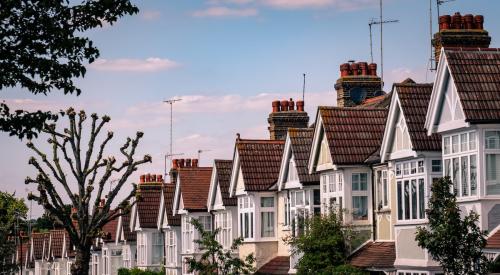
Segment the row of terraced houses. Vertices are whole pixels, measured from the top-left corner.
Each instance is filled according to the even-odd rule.
[[[234,238],[242,237],[244,242],[237,252],[241,258],[253,253],[256,258],[256,269],[259,274],[293,274],[300,255],[292,255],[291,249],[283,240],[287,235],[301,234],[300,219],[340,208],[344,209],[343,222],[352,226],[361,240],[349,257],[350,264],[375,274],[418,275],[442,274],[440,266],[415,241],[416,227],[427,224],[425,211],[430,195],[431,183],[443,176],[451,176],[462,212],[473,210],[480,215],[480,228],[489,232],[487,245],[483,253],[495,260],[500,253],[500,82],[500,49],[490,48],[491,37],[483,27],[483,16],[457,15],[440,17],[439,28],[433,39],[437,66],[434,83],[416,83],[410,79],[394,84],[388,94],[380,91],[381,79],[377,74],[377,65],[362,62],[342,64],[336,85],[337,106],[319,106],[312,122],[304,109],[304,101],[287,100],[270,102],[272,110],[268,118],[270,138],[265,140],[246,139],[237,134],[232,159],[213,161],[212,167],[199,167],[197,159],[173,159],[169,182],[156,175],[141,175],[138,188],[142,198],[134,206],[130,213],[103,227],[106,237],[96,240],[90,265],[93,275],[116,275],[118,267],[165,270],[167,274],[189,274],[184,259],[200,256],[200,248],[192,241],[200,237],[190,221],[197,218],[206,229],[220,228],[219,242],[228,250]],[[35,233],[21,252],[25,274],[68,274],[74,256],[64,231],[53,230],[47,233]]]

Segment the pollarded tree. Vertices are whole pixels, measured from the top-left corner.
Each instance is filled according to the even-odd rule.
[[[135,139],[128,138],[124,145],[119,149],[125,160],[119,164],[115,157],[103,157],[106,147],[113,137],[113,132],[108,132],[98,147],[96,143],[104,127],[111,119],[107,116],[100,118],[95,114],[91,114],[91,128],[88,137],[88,144],[85,148],[82,143],[85,139],[83,129],[87,117],[84,111],[77,113],[71,108],[59,115],[68,117],[68,127],[61,132],[57,128],[55,124],[45,126],[42,131],[50,136],[48,142],[51,148],[50,157],[32,143],[28,142],[28,147],[34,151],[38,158],[31,157],[28,163],[36,168],[38,174],[35,179],[27,177],[26,184],[34,183],[38,185],[38,195],[29,194],[28,198],[37,202],[42,205],[46,212],[63,225],[76,249],[76,260],[72,267],[72,274],[85,275],[89,273],[90,252],[92,241],[102,233],[101,228],[108,222],[129,212],[131,207],[129,200],[136,195],[136,185],[134,184],[131,192],[114,209],[119,211],[111,211],[111,205],[132,173],[137,170],[138,166],[151,161],[151,157],[146,155],[138,160],[135,159],[136,149],[144,133],[137,132]],[[112,176],[118,179],[113,188],[108,191],[105,188]],[[67,199],[73,210],[66,207]],[[103,205],[101,201],[105,194],[106,199]],[[75,226],[72,221],[78,221]]]
[[[483,250],[486,244],[486,232],[481,230],[478,225],[479,215],[473,211],[467,214],[462,219],[461,212],[456,201],[456,195],[451,192],[453,184],[449,177],[444,177],[432,184],[431,193],[428,208],[426,212],[429,222],[428,226],[417,228],[416,239],[420,247],[427,249],[432,258],[438,262],[443,268],[446,274],[462,275],[483,274],[488,274],[489,260],[483,255]]]
[[[58,89],[65,94],[75,93],[79,95],[81,91],[73,82],[75,78],[83,77],[86,72],[85,64],[94,62],[99,56],[99,50],[87,36],[87,31],[101,27],[105,24],[114,24],[120,17],[137,13],[139,9],[128,0],[83,0],[79,1],[57,0],[0,0],[0,91],[8,87],[16,87],[21,88],[33,94],[46,94]],[[30,112],[19,110],[12,111],[7,104],[0,102],[0,130],[22,138],[26,136],[30,138],[37,135],[43,127],[44,121],[58,119],[54,113],[40,111]]]

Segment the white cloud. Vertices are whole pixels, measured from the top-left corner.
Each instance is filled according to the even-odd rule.
[[[142,19],[149,21],[153,21],[160,18],[161,17],[161,13],[158,11],[148,10],[144,10],[146,11],[141,11],[139,15]]]
[[[258,10],[254,8],[231,8],[220,6],[216,6],[218,7],[210,7],[206,9],[193,12],[192,15],[195,17],[246,17],[257,16],[258,14]]]
[[[88,66],[93,69],[101,71],[122,72],[155,72],[159,71],[172,69],[178,67],[179,63],[168,59],[153,57],[145,59],[116,59],[112,60],[104,59],[98,59],[93,63]]]

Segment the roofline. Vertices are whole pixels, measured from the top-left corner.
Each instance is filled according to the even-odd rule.
[[[434,123],[436,119],[436,111],[438,103],[436,102],[439,98],[442,88],[443,72],[447,65],[447,61],[445,52],[443,47],[441,50],[440,57],[438,63],[438,67],[436,71],[433,88],[431,95],[427,112],[426,119],[424,126],[427,130],[428,137],[434,133]]]
[[[285,146],[281,160],[281,162],[278,179],[277,183],[278,187],[278,191],[282,191],[285,181],[285,169],[287,172],[289,168],[289,166],[287,170],[287,165],[289,162],[289,160],[292,156],[293,155],[291,143],[291,139],[288,130],[287,133],[285,141]]]
[[[160,198],[160,205],[157,220],[157,227],[160,231],[161,230],[163,222],[163,221],[165,218],[165,190],[166,186],[164,185],[162,188]]]
[[[314,171],[315,162],[317,150],[319,142],[322,142],[319,140],[321,133],[322,130],[323,132],[323,125],[322,118],[320,114],[320,110],[321,106],[318,106],[317,111],[315,123],[315,127],[314,131],[313,140],[311,147],[312,147],[310,151],[308,165],[308,171],[311,175]]]
[[[177,177],[175,190],[174,195],[174,202],[172,208],[172,215],[177,215],[178,213],[178,209],[180,201],[180,177],[178,173]]]
[[[233,155],[233,164],[231,172],[230,183],[229,197],[231,197],[231,198],[235,196],[235,191],[237,183],[239,172],[240,167],[239,154],[235,143],[235,149]]]
[[[216,161],[214,159],[213,164],[213,166],[212,171],[210,184],[209,191],[207,199],[207,210],[209,213],[212,209],[213,204],[215,199],[215,195],[214,195],[216,191],[218,183],[217,169],[216,165]]]

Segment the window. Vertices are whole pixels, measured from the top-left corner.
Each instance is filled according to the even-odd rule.
[[[409,171],[410,171],[409,168],[409,163],[404,163],[403,166],[403,175],[405,176],[410,174]]]
[[[331,174],[327,177],[329,177],[329,192],[336,192],[336,185],[335,178],[335,174]]]
[[[342,191],[343,187],[343,174],[340,173],[336,174],[338,175],[338,191]]]
[[[485,131],[485,149],[500,149],[500,131]]]
[[[459,151],[459,136],[457,135],[453,135],[452,138],[452,153],[458,153]]]
[[[141,232],[137,234],[137,240],[138,264],[143,265],[147,264],[146,263],[146,241],[145,234],[142,232]]]
[[[412,178],[412,179],[397,181],[398,220],[410,220],[425,219],[425,183],[424,178]]]
[[[60,275],[60,264],[58,262],[55,262],[53,263],[54,275]]]
[[[388,200],[389,196],[388,192],[389,192],[388,184],[388,180],[387,171],[383,170],[385,171],[382,171],[382,178],[383,196],[383,206],[388,206]]]
[[[411,162],[410,165],[411,168],[410,173],[412,174],[416,174],[417,172],[417,166],[416,162]]]
[[[352,209],[353,215],[353,219],[356,220],[367,220],[368,218],[368,197],[366,196],[354,196],[352,197],[353,203],[353,211]]]
[[[205,231],[211,231],[212,229],[212,217],[210,216],[201,216],[197,218]]]
[[[161,260],[163,257],[163,234],[160,232],[153,232],[152,235],[152,264],[157,265],[157,264],[161,264]]]
[[[327,177],[328,176],[324,175],[322,177],[322,185],[323,189],[322,187],[324,193],[328,192],[327,191]]]
[[[239,231],[240,229],[239,235],[245,239],[254,239],[254,210],[253,197],[247,196],[238,198],[238,200],[243,201],[242,205],[243,205],[239,212]]]
[[[376,172],[377,180],[377,188],[378,204],[378,208],[387,207],[388,205],[388,186],[387,171],[385,170],[380,170]]]
[[[452,136],[444,137],[444,139],[451,139],[452,145],[452,156],[446,156],[446,150],[444,153],[444,176],[449,176],[453,183],[453,191],[458,198],[462,197],[477,196],[477,173],[476,152],[475,154],[476,146],[476,132],[466,132],[464,133],[460,133]],[[438,170],[434,166],[437,160],[432,161],[433,172]]]
[[[469,160],[470,158],[470,179],[471,191],[471,195],[477,195],[477,170],[476,155],[470,155]]]
[[[93,255],[92,260],[93,270],[92,274],[95,275],[96,275],[100,274],[99,269],[99,262],[98,255]],[[138,233],[138,237],[139,239],[139,235]]]
[[[122,251],[123,262],[123,266],[126,268],[131,268],[131,262],[130,251],[128,246],[123,246]]]
[[[352,190],[355,191],[366,191],[367,189],[367,173],[355,173],[353,174],[352,175]]]
[[[290,224],[290,193],[291,192],[287,191],[287,195],[284,199],[284,213],[283,218],[284,216],[284,220],[283,222],[284,226],[289,226]]]
[[[500,195],[500,131],[485,131],[485,149],[486,157],[485,155],[486,181],[486,195]]]
[[[396,176],[401,176],[401,164],[396,164]]]
[[[435,160],[431,160],[431,171],[434,173],[441,173],[442,171],[442,161],[439,159],[433,159]]]
[[[110,274],[109,269],[109,262],[108,251],[107,249],[103,249],[102,251],[103,265],[103,274],[106,275]]]
[[[418,161],[418,173],[424,173],[425,169],[424,166],[424,162],[425,161],[422,160]]]
[[[275,229],[274,222],[274,197],[262,197],[260,198],[261,216],[261,237],[265,238],[266,237],[273,237],[275,236],[274,227]],[[297,199],[299,199],[303,200],[302,195],[303,197],[303,192],[301,192],[301,196],[297,196]]]
[[[468,151],[468,133],[465,133],[460,135],[461,149],[462,152]]]
[[[290,159],[289,163],[288,172],[288,176],[287,181],[290,182],[294,181],[298,181],[298,177],[297,170],[295,166],[294,160],[292,159]]]
[[[446,137],[443,139],[443,143],[444,153],[446,155],[451,153],[450,146],[450,137]]]
[[[182,250],[185,252],[193,252],[193,245],[194,231],[194,227],[191,223],[191,219],[188,215],[183,215],[181,224],[182,230]]]
[[[232,243],[232,230],[231,213],[229,212],[223,211],[225,212],[217,212],[215,216],[215,228],[220,229],[219,233],[216,237],[218,242],[221,244],[224,249],[229,249]]]
[[[168,230],[165,232],[166,236],[166,258],[165,256],[167,265],[175,265],[177,261],[176,258],[177,258],[176,253],[176,240],[175,231],[171,230]]]
[[[474,132],[469,132],[469,150],[476,150],[476,133]]]
[[[66,271],[67,275],[71,275],[71,270],[73,263],[74,262],[68,261],[66,267]]]

